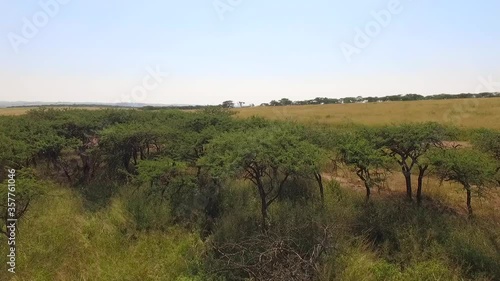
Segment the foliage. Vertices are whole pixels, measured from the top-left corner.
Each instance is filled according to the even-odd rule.
[[[3,199],[0,203],[0,218],[2,222],[0,226],[0,233],[8,236],[7,230],[6,228],[8,223],[6,219],[16,219],[20,221],[26,214],[29,209],[31,204],[40,197],[44,195],[46,182],[37,179],[32,169],[24,169],[22,170],[18,170],[2,183],[3,188],[0,191],[0,195]],[[13,208],[14,212],[7,211]],[[15,201],[7,200],[9,198],[13,199]],[[13,203],[16,205],[9,205]],[[8,195],[9,193],[13,195]]]
[[[375,144],[361,134],[345,134],[342,139],[341,143],[338,148],[341,160],[344,164],[352,168],[360,179],[364,182],[366,190],[366,200],[369,200],[371,189],[376,186],[380,186],[384,181],[385,179],[384,175],[389,171],[389,158],[381,150],[377,148]]]
[[[428,167],[427,163],[422,163],[421,158],[424,155],[433,147],[438,147],[442,146],[442,141],[445,137],[443,127],[435,123],[422,123],[420,124],[404,124],[396,126],[387,126],[381,129],[378,133],[378,140],[376,137],[373,141],[377,143],[381,148],[385,150],[389,156],[393,157],[400,167],[406,182],[407,196],[410,200],[413,198],[411,177],[413,168],[418,166],[419,172],[418,201],[421,202],[421,194],[423,178]]]
[[[498,192],[483,187],[494,186],[498,170],[498,131],[457,129],[430,123],[417,123],[375,127],[365,126],[348,121],[338,126],[293,123],[254,117],[246,119],[234,118],[235,111],[219,106],[190,111],[153,108],[130,110],[35,109],[19,117],[0,117],[0,180],[7,187],[8,169],[17,169],[16,195],[19,223],[17,280],[357,280],[499,280],[500,218],[497,213]],[[400,199],[400,183],[390,175],[398,169],[410,178],[418,173],[417,197],[420,201],[424,177],[428,187],[424,204],[418,205]],[[458,182],[469,192],[483,195],[482,203],[475,206],[475,219],[468,219],[456,207],[460,197],[445,185],[439,186],[439,178],[456,188]],[[383,189],[366,204],[357,187],[364,183],[367,191],[390,180],[391,190]],[[455,149],[450,149],[450,139],[463,141]],[[421,98],[410,94],[404,97],[394,96],[389,100]],[[5,236],[0,236],[0,252],[6,250]],[[353,97],[342,102],[361,102],[363,98]],[[291,104],[287,98],[272,104]],[[7,189],[1,188],[0,196],[6,198]],[[316,103],[329,103],[328,99],[317,99]],[[2,200],[0,213],[7,214]],[[2,280],[11,276],[0,275]]]
[[[291,132],[285,128],[279,127],[273,127],[262,129],[257,129],[250,132],[238,132],[226,134],[213,140],[208,148],[209,152],[205,157],[200,160],[200,164],[208,167],[216,178],[224,178],[228,176],[236,177],[241,175],[245,180],[249,180],[256,187],[261,200],[262,229],[267,230],[267,215],[269,206],[281,195],[284,186],[291,178],[314,172],[320,156],[320,150],[313,145],[299,139]]]
[[[272,101],[271,100],[270,105],[275,106],[281,106],[294,104],[297,105],[320,104],[328,104],[349,103],[372,102],[406,101],[431,100],[458,99],[481,98],[488,98],[499,97],[500,93],[494,93],[484,92],[486,93],[473,94],[475,93],[447,94],[443,94],[424,96],[416,94],[396,95],[380,97],[347,97],[338,99],[334,98],[318,97],[314,99],[310,100],[296,101],[292,101],[286,98],[282,98],[280,102]],[[282,102],[285,100],[287,102]]]
[[[489,157],[488,155],[478,151],[469,149],[452,149],[436,153],[432,157],[432,163],[435,168],[435,172],[442,180],[449,181],[453,181],[461,184],[467,193],[467,208],[470,216],[472,215],[471,194],[474,189],[480,196],[484,187],[492,186],[496,171],[496,166],[494,160]]]

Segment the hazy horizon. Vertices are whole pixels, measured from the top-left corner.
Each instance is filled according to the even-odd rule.
[[[425,95],[488,91],[500,91],[500,54],[496,49],[500,42],[499,17],[500,3],[496,1],[439,3],[431,1],[380,1],[332,2],[324,0],[306,1],[217,0],[167,1],[160,3],[137,3],[130,1],[109,1],[44,0],[18,2],[0,1],[0,65],[1,101],[81,102],[110,103],[118,102],[172,104],[218,104],[225,100],[243,101],[258,104],[285,97],[295,100],[312,99],[316,97],[381,96],[413,93]]]

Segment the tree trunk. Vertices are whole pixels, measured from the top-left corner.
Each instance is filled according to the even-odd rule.
[[[365,203],[369,202],[371,192],[370,187],[370,186],[365,180],[366,195],[365,199]]]
[[[72,182],[72,180],[68,170],[64,167],[64,164],[60,164],[58,160],[56,159],[51,160],[53,161],[54,168],[63,170],[63,172],[68,180],[69,184],[73,183]]]
[[[407,196],[410,201],[412,201],[413,200],[412,193],[411,173],[412,172],[409,172],[403,171],[404,174],[406,185]]]
[[[89,156],[84,154],[85,153],[79,153],[81,161],[82,161],[82,168],[83,174],[82,181],[86,183],[89,181],[90,177],[90,172],[91,168],[90,163],[90,158]]]
[[[324,202],[324,188],[322,180],[322,177],[320,173],[315,173],[315,177],[317,181],[319,187],[321,199],[322,205]]]
[[[132,157],[128,154],[127,154],[123,156],[123,164],[126,170],[126,171],[130,172],[129,167],[130,159]]]
[[[144,148],[142,147],[139,148],[140,154],[140,159],[142,160],[146,159],[144,152]]]
[[[417,201],[418,205],[421,205],[422,199],[423,177],[424,178],[426,170],[428,169],[428,165],[424,165],[426,166],[419,166],[418,184],[417,191]]]
[[[261,211],[262,221],[261,219],[262,226],[262,230],[265,234],[266,233],[268,229],[267,222],[267,216],[268,218],[267,210],[267,206],[266,201],[264,196],[261,201]]]
[[[261,199],[261,213],[262,219],[261,217],[262,230],[265,234],[266,233],[268,229],[267,224],[267,216],[268,218],[267,210],[268,206],[266,198],[266,194],[264,188],[264,186],[260,185],[258,187],[260,199]]]
[[[134,165],[137,165],[137,153],[138,153],[136,148],[133,148],[133,155],[132,153],[133,157]]]
[[[466,188],[467,192],[467,204],[468,214],[470,218],[473,214],[473,212],[471,204],[471,192],[470,188]]]

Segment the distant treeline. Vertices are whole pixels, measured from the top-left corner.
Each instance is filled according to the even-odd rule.
[[[147,106],[141,107],[141,109],[145,110],[149,110],[168,109],[174,109],[187,110],[204,109],[214,107],[218,107],[220,106],[201,105],[183,105],[179,106]]]
[[[380,97],[349,97],[337,99],[335,98],[318,97],[314,99],[299,101],[293,101],[287,98],[283,98],[277,101],[273,100],[270,102],[261,104],[261,106],[275,106],[298,105],[327,104],[336,104],[359,103],[377,102],[400,101],[434,100],[455,99],[480,98],[487,98],[500,97],[500,93],[496,92],[485,92],[474,94],[476,93],[447,94],[442,94],[426,96],[417,94],[395,95]]]
[[[63,108],[67,107],[78,108],[128,108],[133,108],[133,106],[120,105],[104,104],[80,104],[76,103],[74,104],[34,104],[18,105],[8,106],[5,108],[30,108],[34,107],[47,108]]]
[[[171,109],[180,109],[184,110],[197,109],[204,109],[209,107],[213,107],[215,106],[203,105],[171,105],[173,106],[164,105],[166,106],[140,105],[112,104],[45,104],[41,105],[31,104],[29,105],[23,105],[9,106],[6,108],[29,108],[33,107],[50,108],[63,108],[67,107],[78,108],[134,108],[146,110]]]
[[[287,98],[283,98],[279,100],[273,100],[268,103],[263,103],[259,106],[276,106],[299,105],[332,104],[368,103],[378,102],[401,101],[436,100],[457,99],[480,98],[489,98],[500,97],[500,92],[483,92],[481,93],[442,94],[426,96],[417,94],[395,95],[380,97],[364,97],[360,96],[356,97],[335,98],[317,97],[313,99],[298,101],[293,101]],[[7,108],[49,107],[51,108],[64,107],[76,107],[115,108],[136,108],[146,110],[173,109],[188,110],[193,110],[217,107],[230,108],[234,108],[236,103],[231,100],[228,100],[219,105],[164,105],[166,106],[136,104],[51,104],[35,105],[37,104],[9,106]],[[239,107],[244,107],[245,102],[238,102]],[[254,103],[247,106],[253,107]]]

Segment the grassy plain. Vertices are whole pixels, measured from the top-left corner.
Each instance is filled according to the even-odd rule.
[[[0,258],[0,280],[62,280],[169,280],[198,281],[232,280],[233,269],[227,270],[225,261],[212,254],[214,243],[233,245],[254,237],[258,240],[261,230],[258,224],[260,213],[257,192],[251,184],[236,178],[224,184],[220,203],[221,209],[211,236],[203,238],[197,219],[203,220],[205,209],[200,208],[204,201],[193,200],[188,187],[183,196],[170,200],[152,200],[147,188],[134,181],[125,186],[121,181],[113,182],[98,178],[90,184],[78,186],[68,185],[56,168],[41,162],[36,169],[36,177],[43,181],[43,189],[19,224],[17,236],[18,264],[15,275],[5,274],[7,264]],[[426,177],[423,190],[424,200],[421,207],[405,200],[405,182],[400,170],[390,173],[383,187],[374,189],[369,204],[365,204],[363,184],[353,172],[341,165],[336,171],[331,167],[324,170],[325,202],[320,204],[315,181],[299,181],[288,187],[287,196],[276,201],[270,209],[269,216],[273,231],[291,241],[299,241],[304,248],[323,237],[316,225],[326,226],[330,248],[317,266],[317,280],[368,281],[467,280],[500,281],[500,194],[494,190],[486,190],[483,198],[473,197],[474,219],[468,219],[464,191],[460,185],[440,181],[431,176]],[[384,110],[390,115],[400,114],[404,121],[427,120],[446,122],[429,113],[437,109],[442,116],[448,108],[459,111],[460,100],[447,105],[441,105],[444,101],[429,102],[276,107],[242,109],[238,116],[260,115],[268,118],[330,123],[356,122],[367,124],[399,123],[384,116]],[[468,127],[498,127],[499,99],[480,100],[473,111],[452,115],[461,117]],[[9,252],[6,237],[0,234],[0,254]],[[223,272],[230,277],[213,276],[214,272]],[[277,110],[288,112],[288,116],[275,114]],[[214,271],[215,265],[226,271]],[[338,117],[342,113],[350,119]],[[278,267],[285,263],[278,259]],[[200,210],[200,215],[190,210]]]
[[[25,113],[31,109],[34,109],[34,107],[24,107],[22,108],[0,108],[0,116],[16,116],[25,114]]]
[[[293,120],[305,122],[335,124],[344,123],[357,123],[371,125],[396,124],[406,122],[419,122],[432,121],[445,124],[451,124],[465,128],[478,128],[482,127],[494,129],[500,129],[500,98],[488,98],[486,99],[466,99],[393,102],[357,104],[306,105],[300,106],[258,107],[234,109],[238,112],[237,116],[244,118],[252,116],[259,116],[271,119],[288,120]]]
[[[259,107],[236,109],[238,117],[245,118],[252,116],[259,116],[271,119],[288,120],[294,120],[302,122],[323,123],[329,124],[356,123],[370,125],[396,124],[405,122],[430,121],[446,124],[451,124],[466,128],[484,128],[500,129],[500,98],[488,98],[486,99],[462,99],[395,102],[356,104],[303,105],[299,106]],[[25,108],[0,108],[0,115],[22,115],[34,107]],[[82,109],[96,110],[102,108],[92,107]]]
[[[11,108],[0,108],[0,116],[16,116],[26,114],[29,110],[34,109],[39,107],[13,107]],[[64,106],[60,107],[54,107],[58,109],[71,108],[81,109],[92,110],[97,110],[107,108],[105,107],[79,107]]]

